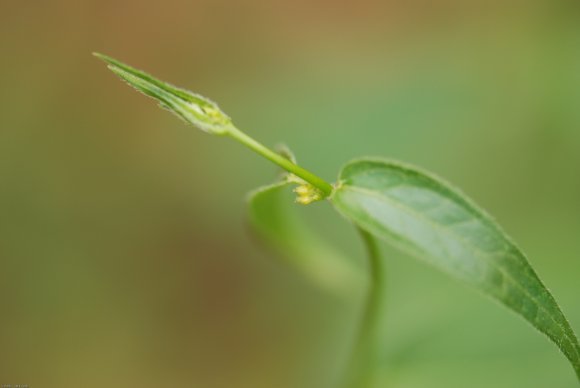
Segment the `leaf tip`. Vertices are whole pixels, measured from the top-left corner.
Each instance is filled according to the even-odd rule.
[[[92,55],[97,58],[105,62],[106,63],[110,64],[114,62],[114,60],[110,57],[104,54],[97,52],[92,52]]]

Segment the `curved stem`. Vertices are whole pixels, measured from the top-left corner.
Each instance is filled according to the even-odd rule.
[[[371,234],[359,227],[358,230],[365,245],[369,261],[369,287],[361,321],[354,349],[351,357],[350,371],[347,376],[346,387],[351,388],[370,388],[377,362],[378,344],[378,325],[380,321],[383,304],[383,299],[385,294],[385,282],[384,269],[377,242]]]
[[[291,162],[291,161],[266,147],[243,132],[233,126],[229,131],[225,133],[227,135],[233,138],[269,160],[302,179],[318,189],[327,197],[332,193],[333,189],[332,185],[309,171]]]

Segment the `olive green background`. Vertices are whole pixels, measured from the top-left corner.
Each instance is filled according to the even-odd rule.
[[[230,140],[207,135],[186,125],[122,83],[89,53],[97,50],[216,100],[241,128],[270,146],[282,141],[293,149],[302,165],[333,181],[342,163],[361,155],[387,156],[420,165],[455,183],[491,213],[519,243],[564,310],[576,331],[580,332],[580,11],[577,1],[426,1],[221,1],[56,1],[0,2],[0,384],[28,384],[32,387],[332,388],[344,365],[360,311],[360,299],[342,300],[317,288],[260,246],[247,227],[244,193],[275,178],[276,168]],[[417,261],[384,246],[390,287],[384,325],[384,349],[379,387],[577,387],[574,373],[556,347],[508,310]],[[355,232],[325,202],[298,209],[321,234],[358,259],[365,260]]]

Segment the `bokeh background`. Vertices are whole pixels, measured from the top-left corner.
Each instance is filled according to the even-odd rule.
[[[389,156],[426,167],[456,184],[492,213],[528,253],[531,261],[561,304],[576,331],[580,332],[580,11],[577,1],[537,0],[289,1],[166,0],[162,2],[56,0],[0,3],[0,383],[36,387],[68,387],[332,388],[344,365],[360,311],[360,299],[342,300],[319,289],[258,245],[247,228],[244,193],[275,178],[277,169],[239,145],[188,127],[121,83],[90,52],[98,50],[218,101],[241,128],[270,146],[282,140],[291,147],[302,164],[332,181],[342,163],[361,155]],[[389,291],[378,387],[576,387],[572,368],[555,347],[522,320],[496,304],[409,257],[383,246],[388,261]],[[362,249],[350,225],[340,220],[325,202],[300,211],[332,243],[362,261]]]

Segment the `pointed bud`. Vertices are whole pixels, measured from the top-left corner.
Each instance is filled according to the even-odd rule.
[[[223,135],[227,133],[232,126],[231,119],[212,101],[204,97],[186,90],[176,87],[155,78],[148,74],[102,54],[94,53],[94,55],[107,63],[108,68],[133,87],[146,95],[156,99],[163,108],[167,109],[185,121],[211,134]]]

